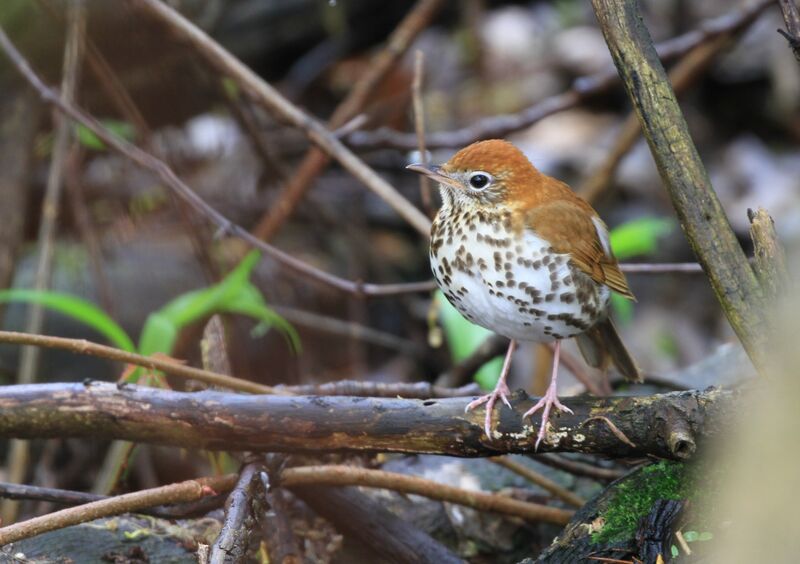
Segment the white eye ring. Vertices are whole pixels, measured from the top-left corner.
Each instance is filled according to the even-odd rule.
[[[468,179],[468,183],[471,189],[476,190],[482,190],[486,188],[491,185],[493,179],[491,175],[483,171],[476,171],[469,174]]]

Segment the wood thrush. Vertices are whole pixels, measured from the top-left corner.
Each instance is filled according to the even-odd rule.
[[[498,398],[509,406],[506,378],[517,341],[555,342],[552,376],[546,394],[523,418],[542,408],[542,421],[537,435],[536,448],[544,437],[551,409],[572,412],[557,399],[557,378],[561,340],[575,336],[586,363],[605,370],[610,360],[627,379],[641,381],[640,373],[609,318],[607,310],[612,289],[633,301],[633,296],[611,250],[607,228],[594,209],[565,184],[538,171],[517,147],[501,139],[477,142],[461,150],[442,166],[410,165],[406,168],[426,175],[439,183],[443,203],[431,227],[430,260],[435,279],[448,300],[470,321],[511,339],[501,373],[494,391],[468,404],[468,410],[486,403],[485,431],[491,439],[492,410]]]

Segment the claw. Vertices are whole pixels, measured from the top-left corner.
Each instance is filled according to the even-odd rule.
[[[562,412],[573,413],[573,411],[564,405],[558,400],[557,393],[557,379],[560,351],[560,341],[556,341],[554,352],[553,370],[550,383],[544,396],[530,409],[523,415],[523,419],[534,414],[539,408],[543,410],[540,424],[535,445],[535,450],[538,450],[539,445],[545,436],[550,413],[553,407]]]
[[[485,403],[486,403],[486,412],[484,422],[484,430],[488,438],[492,441],[493,437],[491,431],[492,414],[494,406],[499,397],[505,405],[512,408],[507,396],[511,393],[506,383],[506,378],[510,365],[511,358],[516,347],[516,342],[511,339],[509,346],[499,378],[494,390],[489,394],[482,396],[471,402],[465,407],[465,413]]]
[[[530,409],[523,415],[523,419],[534,414],[538,409],[543,409],[542,414],[541,421],[537,435],[537,439],[535,445],[535,450],[538,450],[539,445],[546,435],[546,430],[551,410],[554,406],[559,411],[573,414],[572,410],[561,403],[556,396],[555,390],[554,386],[550,386],[546,394]]]
[[[465,409],[465,413],[485,403],[486,403],[486,411],[484,423],[484,429],[488,438],[492,439],[491,427],[492,415],[495,404],[499,397],[510,409],[511,406],[507,396],[511,392],[503,380],[499,380],[497,385],[493,391],[489,394],[484,395],[469,403]]]

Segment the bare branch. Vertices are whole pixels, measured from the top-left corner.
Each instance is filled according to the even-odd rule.
[[[126,0],[166,26],[177,38],[193,47],[206,61],[220,72],[228,76],[247,92],[250,96],[276,116],[290,124],[303,130],[309,138],[382,199],[422,235],[429,237],[430,222],[424,214],[410,203],[389,184],[361,160],[318,121],[292,104],[274,88],[259,77],[202,31],[170,7],[156,0]]]
[[[593,0],[593,5],[616,66],[637,114],[659,171],[688,240],[704,269],[731,325],[756,366],[763,369],[766,359],[766,320],[764,316],[762,289],[732,229],[692,140],[686,123],[638,8],[638,3],[621,0]]]
[[[10,41],[4,31],[0,28],[0,46],[17,69],[38,93],[45,102],[52,104],[75,121],[82,124],[95,134],[109,147],[143,168],[153,173],[196,211],[218,226],[221,234],[230,234],[244,240],[295,273],[338,290],[359,295],[387,296],[402,293],[429,291],[433,286],[433,281],[404,284],[376,285],[349,281],[320,270],[262,241],[228,219],[197,195],[166,163],[136,146],[115,135],[96,120],[72,104],[65,101],[39,78],[21,54]],[[422,216],[427,225],[428,220]]]
[[[502,115],[485,118],[458,130],[428,134],[425,139],[429,149],[450,148],[459,148],[483,139],[504,137],[510,133],[524,129],[551,115],[572,108],[608,90],[620,80],[613,68],[593,76],[579,78],[569,91],[545,99],[515,114]],[[700,28],[661,43],[658,48],[658,54],[664,62],[682,56],[701,43],[721,34],[735,30],[748,23],[770,4],[773,0],[762,0],[733,13],[703,23]],[[374,131],[361,131],[350,134],[346,139],[347,144],[359,150],[365,150],[389,147],[407,151],[415,149],[417,145],[416,134],[382,128]]]
[[[482,410],[463,412],[471,398],[418,399],[246,395],[207,391],[189,393],[132,386],[119,389],[111,383],[49,384],[0,387],[0,438],[91,437],[95,440],[114,439],[214,450],[252,450],[281,452],[372,451],[442,454],[470,457],[533,452],[538,422],[520,418],[534,400],[520,391],[512,395],[512,409],[499,409],[492,440],[484,435]],[[725,409],[740,408],[737,394],[712,390],[679,392],[643,397],[594,398],[576,397],[566,400],[573,413],[552,418],[538,452],[580,452],[614,457],[651,455],[679,459],[688,457],[687,451],[669,442],[676,431],[688,432],[694,441],[716,434],[725,427],[718,414]],[[609,430],[608,424],[595,422],[597,417],[606,417],[631,443],[625,443]]]
[[[388,39],[386,45],[372,60],[369,66],[331,116],[329,123],[331,129],[339,128],[359,113],[365,106],[369,96],[407,50],[413,41],[426,26],[443,4],[443,0],[419,0],[403,19]],[[309,151],[282,191],[274,207],[259,223],[254,231],[255,235],[265,240],[271,239],[297,206],[315,179],[329,162],[329,156],[315,147]]]
[[[0,528],[0,546],[47,532],[109,516],[117,515],[159,505],[194,501],[229,489],[235,484],[236,475],[217,477],[192,480],[104,499],[87,504],[65,509]]]

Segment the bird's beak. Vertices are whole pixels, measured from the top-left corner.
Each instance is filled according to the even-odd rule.
[[[441,167],[433,165],[415,164],[406,165],[406,169],[407,169],[424,175],[439,183],[451,186],[455,188],[460,188],[460,183],[441,170]]]

